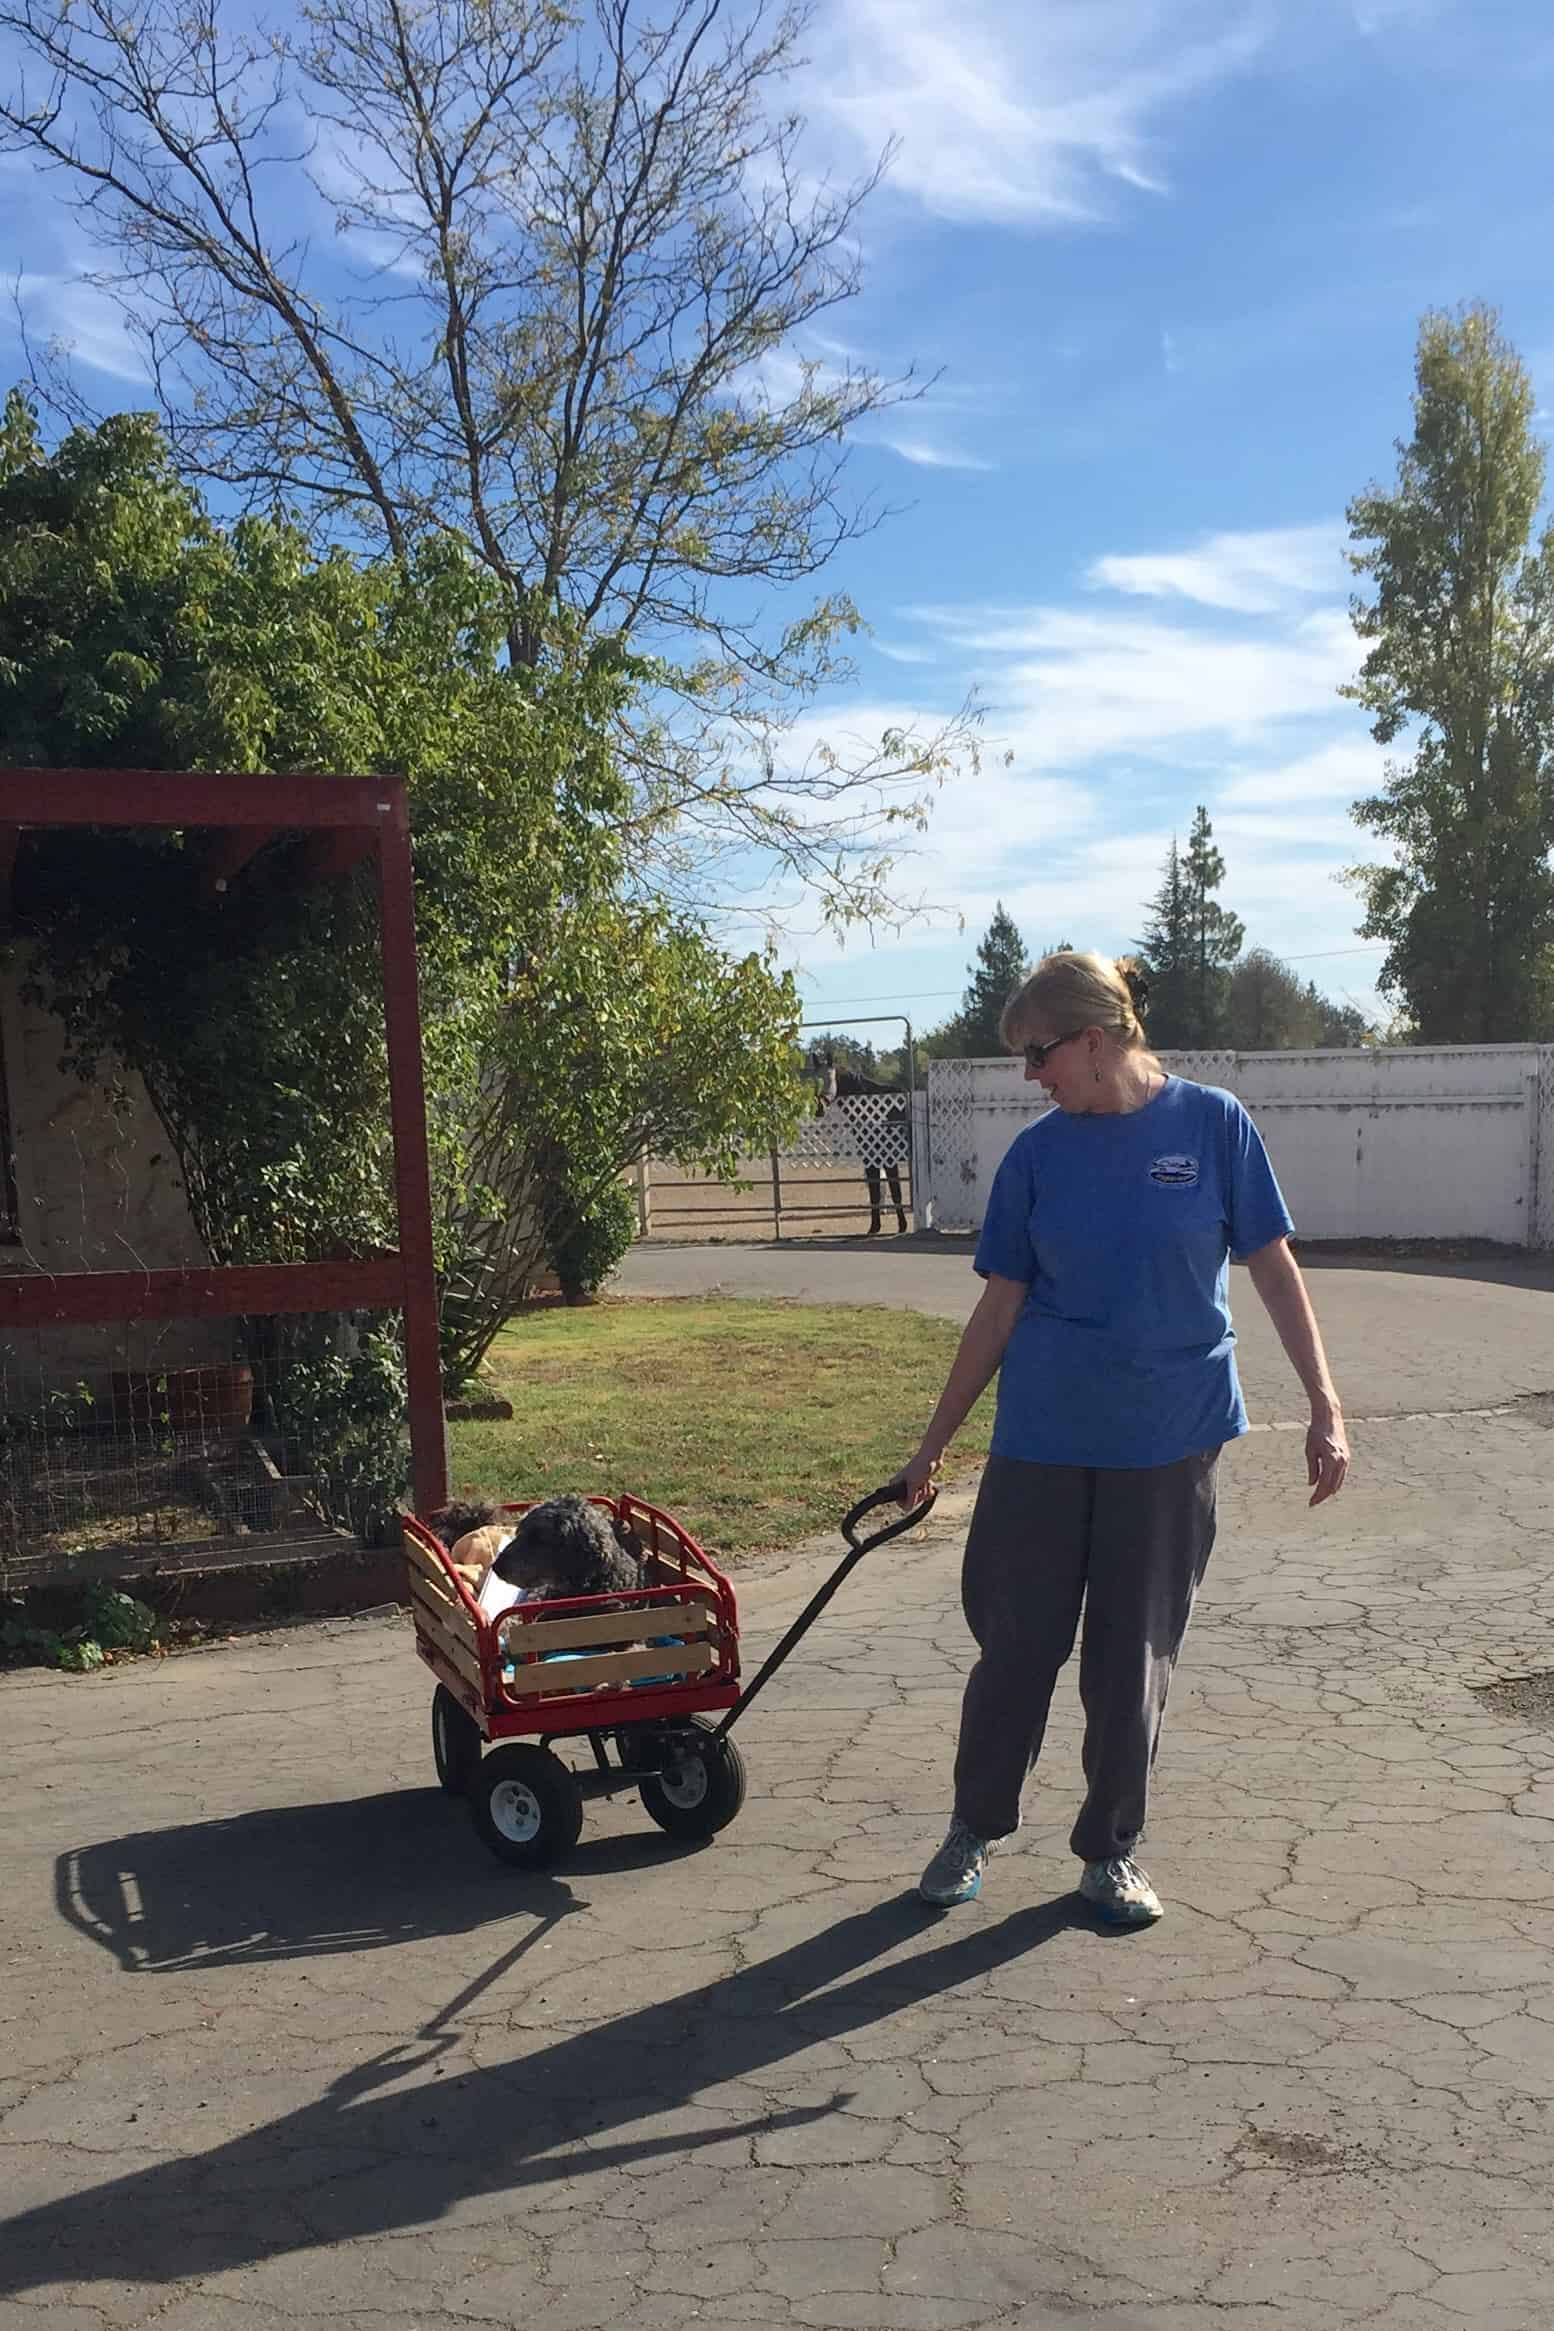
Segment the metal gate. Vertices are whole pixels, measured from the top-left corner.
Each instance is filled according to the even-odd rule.
[[[911,1024],[903,1015],[876,1015],[868,1019],[802,1024],[799,1034],[886,1023],[903,1028],[907,1078],[904,1089],[837,1099],[804,1120],[784,1145],[742,1162],[741,1189],[656,1161],[637,1170],[639,1237],[725,1238],[859,1233],[866,1235],[897,1233],[917,1226],[916,1165],[922,1145],[923,1113],[915,1086],[915,1049]]]

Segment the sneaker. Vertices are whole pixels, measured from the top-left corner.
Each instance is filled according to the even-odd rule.
[[[958,1817],[952,1818],[945,1839],[928,1864],[917,1887],[921,1898],[938,1907],[952,1906],[974,1898],[980,1892],[983,1871],[994,1842],[978,1836]]]
[[[1163,1915],[1163,1906],[1146,1873],[1130,1858],[1122,1857],[1104,1861],[1087,1862],[1078,1888],[1081,1895],[1104,1918],[1118,1925],[1140,1926],[1154,1922]]]

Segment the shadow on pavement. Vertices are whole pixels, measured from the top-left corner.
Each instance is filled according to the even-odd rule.
[[[466,1813],[437,1790],[417,1789],[358,1799],[261,1811],[112,1839],[58,1857],[55,1902],[66,1921],[111,1952],[125,1971],[167,1973],[359,1951],[428,1937],[464,1935],[523,1911],[543,1912],[573,1900],[564,1884],[501,1866],[477,1843]],[[590,1839],[578,1847],[571,1866],[584,1878],[692,1853],[655,1830],[638,1836]]]
[[[701,2091],[755,2078],[816,2043],[839,2039],[993,1971],[1090,1917],[1076,1898],[1020,1910],[996,1925],[974,1924],[943,1944],[923,1943],[937,1922],[914,1895],[876,1905],[753,1967],[578,2032],[530,2045],[510,2061],[445,2079],[416,2079],[456,2043],[450,2019],[508,1968],[566,1906],[564,1885],[535,1881],[546,1893],[539,1920],[411,2039],[338,2076],[319,2100],[207,2151],[137,2169],[0,2221],[0,2295],[101,2279],[167,2283],[434,2222],[472,2196],[507,2193],[521,2222],[523,2193],[667,2154],[684,2156],[822,2118],[848,2100],[844,2084],[828,2102],[738,2118],[738,2104],[706,2106],[700,2127],[683,2116]],[[886,1967],[871,1965],[885,1953],[916,1942],[916,1952]],[[358,1920],[369,1929],[392,1923],[381,1915]]]
[[[1316,1246],[1297,1240],[1297,1251],[1303,1272],[1334,1270],[1385,1275],[1474,1281],[1541,1292],[1554,1291],[1554,1257],[1540,1252],[1510,1248],[1474,1250],[1468,1243],[1415,1252],[1334,1245]]]

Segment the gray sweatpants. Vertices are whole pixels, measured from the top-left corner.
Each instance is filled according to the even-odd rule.
[[[1022,1787],[1039,1754],[1056,1677],[1072,1651],[1083,1601],[1084,1626],[1079,1683],[1085,1718],[1083,1757],[1087,1796],[1070,1840],[1073,1852],[1087,1862],[1129,1855],[1144,1827],[1149,1783],[1172,1672],[1214,1541],[1216,1448],[1159,1468],[1121,1469],[1045,1465],[989,1458],[964,1554],[962,1604],[980,1653],[965,1690],[955,1770],[955,1812],[979,1837],[1000,1837],[1018,1828]]]

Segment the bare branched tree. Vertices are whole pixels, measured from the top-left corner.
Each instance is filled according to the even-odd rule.
[[[632,0],[307,0],[290,30],[238,29],[208,0],[0,0],[0,28],[26,69],[0,101],[0,140],[64,174],[146,360],[181,466],[256,505],[302,508],[325,535],[406,556],[432,532],[456,532],[505,586],[513,662],[533,666],[612,635],[661,660],[661,685],[628,736],[638,859],[689,896],[732,851],[774,860],[840,914],[888,911],[889,834],[920,822],[930,787],[973,743],[966,712],[930,738],[893,731],[861,753],[792,755],[785,733],[796,712],[842,676],[856,611],[832,595],[794,621],[773,615],[774,587],[802,584],[884,513],[844,491],[847,438],[858,423],[922,391],[911,372],[887,379],[822,338],[825,320],[860,288],[856,219],[886,164],[840,189],[804,177],[799,119],[779,102],[805,33],[804,6],[669,0],[657,22]]]

